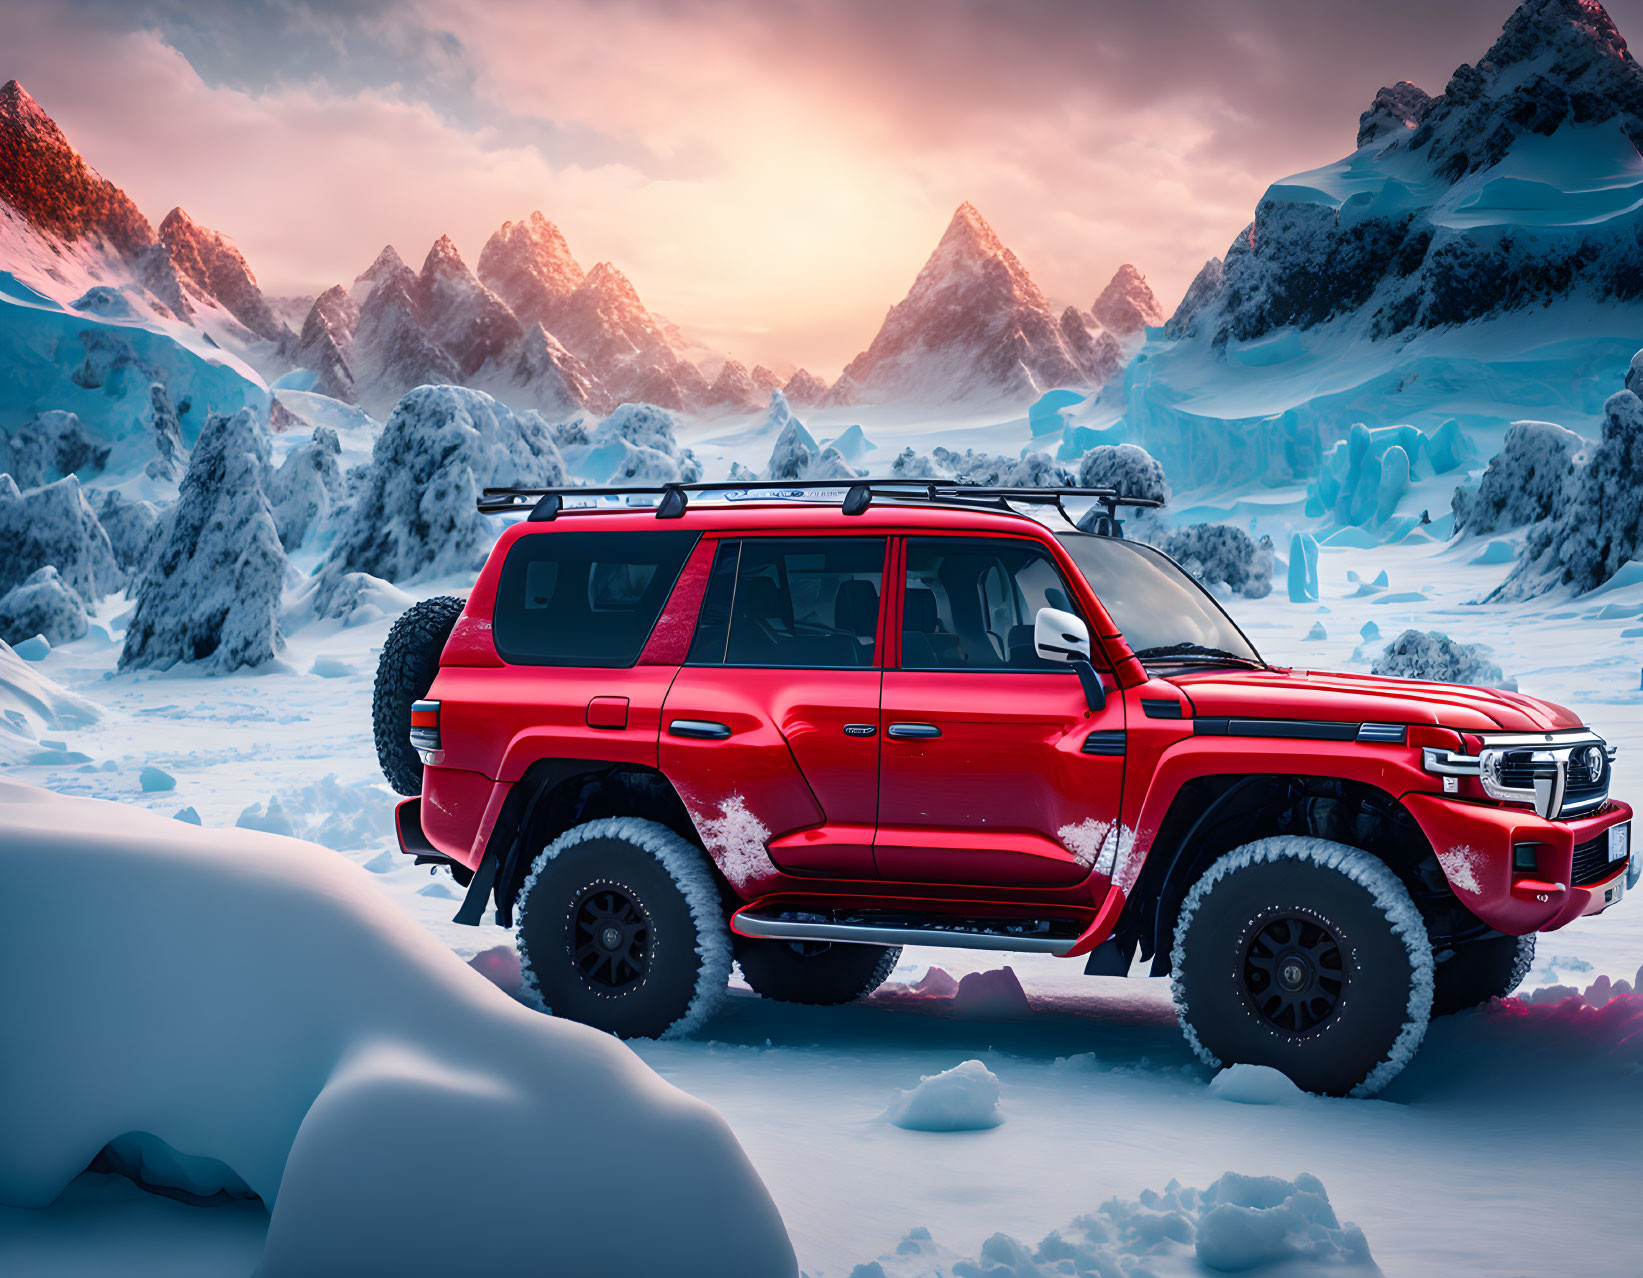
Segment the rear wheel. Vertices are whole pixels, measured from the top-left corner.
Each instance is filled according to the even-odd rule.
[[[1504,998],[1516,990],[1527,976],[1534,960],[1536,935],[1531,933],[1522,937],[1500,936],[1467,942],[1456,947],[1448,958],[1436,964],[1432,1016],[1443,1016],[1478,1006],[1495,998]]]
[[[1260,840],[1227,853],[1212,865],[1183,903],[1172,954],[1173,988],[1180,1023],[1197,1055],[1213,1068],[1244,1062],[1277,1068],[1305,1090],[1334,1095],[1375,1093],[1401,1071],[1423,1039],[1432,999],[1433,959],[1424,923],[1405,887],[1382,861],[1359,849],[1315,838],[1285,837]]]
[[[626,1037],[679,1037],[694,1031],[713,1013],[727,985],[731,959],[730,940],[716,884],[702,852],[670,828],[651,821],[625,817],[590,821],[565,832],[539,854],[518,895],[516,939],[526,990],[542,1010]]]
[[[735,938],[735,957],[750,988],[771,1000],[816,1005],[837,1005],[851,1002],[871,994],[887,979],[899,959],[902,948],[852,944]]]
[[[392,626],[380,657],[373,690],[373,730],[380,766],[393,789],[404,796],[421,793],[422,763],[409,741],[411,705],[426,696],[438,672],[440,654],[466,603],[460,597],[440,596],[418,602],[406,610]]]

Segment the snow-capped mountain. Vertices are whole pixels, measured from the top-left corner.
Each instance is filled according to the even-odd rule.
[[[430,337],[454,358],[464,377],[500,354],[524,333],[520,322],[502,299],[482,284],[464,262],[450,236],[441,236],[427,254],[418,280],[415,303]]]
[[[892,307],[868,349],[851,361],[828,396],[834,403],[874,402],[905,398],[942,402],[965,398],[1031,398],[1052,387],[1099,384],[1112,371],[1090,360],[1091,348],[1078,341],[1076,350],[1025,268],[970,203],[959,206],[937,246],[901,302]]]
[[[522,325],[541,324],[551,331],[557,324],[563,307],[585,276],[559,229],[537,210],[522,222],[506,222],[487,240],[478,260],[478,278],[510,307]]]
[[[1444,456],[1458,432],[1487,458],[1515,419],[1552,419],[1592,437],[1602,431],[1602,402],[1625,373],[1643,318],[1643,71],[1596,0],[1526,0],[1478,62],[1460,67],[1436,97],[1406,82],[1379,91],[1358,122],[1355,149],[1338,162],[1273,183],[1221,261],[1208,262],[1169,321],[1086,421],[1104,426],[1121,416],[1129,438],[1148,447],[1182,488],[1287,480],[1314,475],[1356,421],[1375,429],[1412,424],[1427,439],[1453,421]]]
[[[565,301],[555,336],[596,373],[615,400],[648,402],[672,409],[700,406],[708,397],[709,386],[698,368],[678,354],[661,323],[646,309],[630,281],[611,262],[601,262],[590,270]]]
[[[807,370],[800,368],[793,374],[782,388],[785,398],[792,403],[805,406],[819,404],[826,395],[829,389],[827,383]]]
[[[1145,278],[1134,265],[1126,263],[1119,267],[1110,281],[1091,307],[1091,315],[1103,327],[1120,338],[1136,334],[1146,326],[1161,324],[1164,319],[1164,313]]]
[[[770,391],[780,384],[760,386],[742,363],[733,359],[726,361],[707,392],[708,405],[737,412],[755,412],[768,402]],[[761,369],[768,377],[769,370]]]
[[[239,249],[219,232],[197,224],[181,207],[171,209],[160,225],[158,237],[185,286],[200,299],[221,306],[253,334],[277,345],[290,343],[295,335],[276,317]]]
[[[615,406],[594,373],[538,322],[503,351],[497,353],[468,378],[468,384],[487,393],[518,410],[534,409],[551,421],[562,420],[585,408],[601,414]]]

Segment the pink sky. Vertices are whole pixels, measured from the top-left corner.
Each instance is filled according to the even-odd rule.
[[[1463,0],[1432,14],[1412,0],[1370,6],[1276,0],[1122,3],[803,0],[579,0],[355,0],[340,4],[64,0],[9,15],[0,78],[19,77],[93,164],[128,191],[155,223],[175,204],[237,241],[268,292],[295,295],[353,279],[389,241],[415,266],[439,233],[450,233],[471,265],[495,226],[538,209],[560,225],[584,266],[609,258],[632,279],[647,304],[711,346],[752,362],[807,366],[830,377],[869,341],[886,309],[902,296],[959,202],[972,200],[1056,302],[1088,305],[1120,262],[1135,262],[1170,309],[1205,258],[1222,252],[1272,180],[1349,152],[1360,112],[1381,84],[1410,77],[1436,93],[1454,65],[1481,57],[1511,5]],[[1624,31],[1637,0],[1611,6]]]

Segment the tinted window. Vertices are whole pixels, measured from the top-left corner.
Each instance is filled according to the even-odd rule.
[[[689,658],[692,663],[813,668],[855,668],[872,666],[880,601],[885,542],[882,538],[759,539],[723,543],[719,548]]]
[[[1172,653],[1190,655],[1198,648],[1221,652],[1258,663],[1259,655],[1219,605],[1192,577],[1162,553],[1142,543],[1080,533],[1064,533],[1057,538],[1078,565],[1088,583],[1132,649],[1143,660]]]
[[[509,551],[500,582],[493,625],[497,651],[508,661],[527,664],[626,668],[636,662],[698,534],[673,530],[624,532],[551,532],[521,537]]]
[[[907,542],[906,589],[903,608],[902,667],[909,669],[1066,669],[1064,663],[1046,661],[1037,655],[1032,638],[1037,610],[1046,607],[1077,613],[1062,575],[1046,552],[1028,542],[1014,540],[914,538]]]

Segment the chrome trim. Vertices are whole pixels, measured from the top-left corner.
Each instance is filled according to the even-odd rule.
[[[767,918],[750,914],[739,914],[733,917],[733,929],[746,937],[795,941],[808,941],[896,946],[905,945],[929,945],[956,948],[1064,956],[1076,943],[1077,937],[1043,938],[929,928],[913,928]]]
[[[1403,724],[1364,722],[1358,729],[1357,740],[1362,743],[1397,744],[1405,744],[1407,729]]]
[[[1604,748],[1611,763],[1615,753],[1597,734],[1585,729],[1544,733],[1480,734],[1483,744],[1477,756],[1428,746],[1422,749],[1422,768],[1439,776],[1477,776],[1486,795],[1498,801],[1530,805],[1545,820],[1578,815],[1600,807],[1609,800],[1606,785],[1603,793],[1566,803],[1569,763],[1576,751],[1592,745]],[[1534,778],[1531,787],[1509,786],[1501,780],[1506,755],[1528,751],[1532,762],[1553,765],[1552,776]]]
[[[890,724],[887,729],[887,736],[898,740],[933,739],[942,736],[941,729],[936,725],[917,722],[904,722]]]

